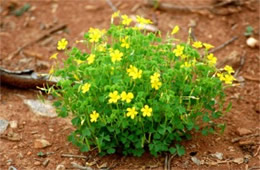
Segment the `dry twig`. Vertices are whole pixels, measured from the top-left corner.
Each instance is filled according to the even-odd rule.
[[[61,154],[61,157],[76,158],[90,159],[89,158],[89,157],[81,155],[77,155],[67,154]]]
[[[253,155],[254,157],[258,155],[260,150],[260,146],[258,146],[256,153]]]
[[[260,133],[255,133],[257,134],[253,134],[245,136],[239,137],[232,139],[231,143],[232,142],[233,143],[238,142],[242,139],[253,137],[257,137],[260,136]]]
[[[238,36],[235,36],[233,37],[229,40],[225,42],[217,47],[209,51],[211,53],[213,53],[225,47],[237,39],[238,39]]]
[[[240,57],[240,64],[234,75],[234,77],[238,77],[237,76],[242,69],[244,65],[245,61],[245,59],[246,51],[244,51],[242,55]]]
[[[72,167],[75,168],[82,170],[94,170],[90,167],[82,166],[74,162],[71,162]]]
[[[114,4],[113,6],[113,2],[112,4],[111,0],[106,0],[106,1],[110,7],[111,7],[114,12],[118,11],[118,10]]]
[[[171,155],[168,161],[167,168],[167,170],[171,170],[171,161],[173,158],[173,156],[174,158],[176,154],[172,155]]]
[[[243,77],[247,80],[258,82],[260,82],[260,79],[259,78],[255,78],[247,75],[243,75]]]
[[[222,15],[221,13],[217,13],[215,9],[215,8],[219,8],[225,6],[233,4],[234,5],[238,6],[244,4],[241,2],[242,3],[237,3],[237,0],[231,0],[218,3],[214,5],[209,6],[179,6],[175,4],[171,3],[160,2],[157,0],[146,0],[146,4],[149,6],[151,6],[157,9],[164,10],[172,10],[176,11],[177,10],[184,11],[188,11],[190,12],[196,10],[208,10],[213,13]]]
[[[168,158],[169,158],[168,154],[166,154],[165,159],[164,166],[164,170],[168,170]]]

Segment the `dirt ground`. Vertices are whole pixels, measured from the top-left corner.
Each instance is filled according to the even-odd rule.
[[[246,43],[247,38],[244,34],[247,26],[251,26],[255,29],[251,36],[259,40],[259,16],[260,0],[222,0],[221,2],[232,2],[212,10],[194,10],[199,6],[211,5],[218,0],[165,0],[159,1],[171,3],[176,7],[185,6],[193,7],[192,10],[184,10],[176,9],[166,10],[154,9],[146,4],[144,0],[112,0],[113,4],[123,13],[130,15],[139,15],[151,19],[164,35],[176,25],[182,27],[177,37],[186,41],[188,29],[192,25],[196,39],[218,46],[231,39],[235,36],[239,36],[236,40],[214,53],[218,59],[218,64],[229,64],[240,71],[237,76],[239,85],[227,90],[227,99],[233,103],[232,110],[219,120],[226,122],[227,127],[223,135],[217,135],[204,136],[197,134],[190,140],[182,143],[188,149],[185,156],[180,157],[163,154],[156,158],[146,153],[140,158],[115,154],[103,157],[99,157],[95,151],[88,153],[80,153],[79,149],[67,141],[67,135],[74,129],[68,119],[44,117],[35,115],[23,101],[25,99],[37,99],[38,91],[26,89],[22,90],[0,85],[0,119],[11,121],[18,121],[18,128],[8,128],[5,133],[22,137],[18,141],[13,141],[3,137],[0,138],[0,169],[7,169],[12,166],[18,169],[38,170],[43,169],[73,169],[72,162],[95,169],[165,169],[165,163],[166,157],[172,169],[216,169],[245,170],[260,169],[260,140],[259,136],[260,130],[260,105],[259,101],[260,79],[260,61],[259,46],[255,48],[248,47]],[[32,69],[41,73],[47,73],[51,66],[49,56],[55,52],[57,41],[65,36],[71,46],[75,45],[75,41],[83,38],[83,34],[91,27],[108,28],[110,23],[110,17],[113,11],[105,0],[1,0],[0,11],[1,18],[0,25],[0,67],[12,70]],[[14,56],[10,57],[13,52],[25,44],[33,41],[50,30],[62,24],[66,24],[66,29],[51,34],[40,41],[33,43]],[[45,139],[52,145],[42,149],[35,149],[34,144],[36,139]],[[20,16],[15,16],[12,11],[22,8],[27,2],[32,7]],[[84,155],[85,158],[62,157],[61,154]],[[218,152],[223,154],[222,161],[211,155]],[[200,160],[200,165],[194,164],[194,157]],[[238,141],[234,142],[237,137],[241,137]],[[45,164],[48,159],[48,164]]]

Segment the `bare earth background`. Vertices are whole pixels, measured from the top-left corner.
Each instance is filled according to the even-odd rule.
[[[251,48],[246,45],[246,38],[244,34],[247,26],[252,26],[254,30],[253,37],[259,40],[259,12],[260,0],[238,0],[233,2],[240,2],[244,4],[232,3],[220,8],[222,15],[205,10],[195,10],[189,11],[177,10],[161,11],[145,5],[145,0],[112,0],[113,4],[123,13],[130,15],[140,15],[152,20],[164,35],[176,25],[180,25],[181,29],[177,37],[182,40],[186,40],[189,26],[193,26],[195,36],[198,40],[218,46],[237,35],[238,39],[215,53],[219,64],[225,63],[241,69],[237,77],[241,85],[227,90],[228,98],[233,104],[232,110],[219,121],[227,122],[227,127],[223,135],[217,135],[203,136],[198,134],[191,140],[182,143],[187,149],[187,154],[182,157],[173,157],[168,161],[172,169],[229,169],[233,170],[246,169],[260,169],[260,142],[259,135],[260,131],[259,118],[260,114],[259,93],[260,71],[259,63],[260,59],[259,48]],[[1,18],[0,25],[0,67],[13,70],[33,69],[38,72],[47,73],[51,66],[50,55],[56,52],[56,45],[58,40],[64,37],[69,41],[70,46],[76,45],[74,42],[83,38],[83,34],[91,27],[108,28],[110,23],[110,17],[113,12],[105,0],[1,0],[0,11]],[[38,91],[16,89],[0,85],[0,119],[17,122],[18,126],[10,127],[0,137],[0,169],[7,169],[12,166],[18,169],[72,169],[72,162],[85,166],[90,166],[94,169],[164,169],[166,156],[162,154],[156,158],[146,153],[140,158],[130,156],[126,157],[116,154],[103,157],[98,157],[96,151],[89,153],[80,153],[78,149],[68,142],[66,137],[73,129],[69,119],[64,119],[56,117],[46,117],[35,115],[24,102],[25,99],[37,99]],[[44,39],[25,48],[11,59],[7,57],[18,48],[44,34],[50,30],[62,24],[66,24],[66,29],[57,32]],[[183,6],[189,6],[193,7],[211,5],[218,0],[163,0],[160,2],[167,2]],[[11,12],[22,7],[27,3],[32,7],[20,16],[14,16]],[[44,139],[52,145],[45,148],[37,148],[36,143],[37,139]],[[61,157],[62,154],[85,155],[87,159]],[[211,155],[217,152],[224,154],[222,160]],[[193,155],[201,164],[197,165],[191,159]],[[238,142],[231,141],[238,137],[243,137]],[[240,58],[246,59],[241,68]],[[50,96],[45,96],[51,100]]]

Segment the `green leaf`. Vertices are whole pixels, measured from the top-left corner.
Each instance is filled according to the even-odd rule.
[[[39,152],[38,151],[37,156],[42,157],[48,156],[46,154],[42,152]]]
[[[203,119],[203,122],[207,123],[211,120],[210,119],[208,115],[204,115],[202,119]]]
[[[226,127],[226,126],[225,122],[224,124],[218,124],[218,126],[221,130],[220,133],[223,134]]]
[[[158,132],[162,135],[166,134],[165,133],[165,128],[161,127],[158,129]]]
[[[82,131],[82,135],[85,137],[87,137],[91,136],[91,133],[88,127],[85,127]]]
[[[116,150],[113,148],[109,148],[107,151],[108,154],[112,154],[115,153]]]
[[[57,107],[56,108],[60,106],[61,106],[61,101],[55,101],[53,104],[53,106]]]
[[[109,142],[110,141],[110,137],[111,136],[107,135],[103,137],[103,139]]]
[[[176,144],[176,147],[178,156],[183,156],[185,153],[185,148],[183,146]]]
[[[85,152],[89,151],[89,149],[87,145],[81,144],[80,149],[81,152]]]
[[[160,134],[159,133],[155,133],[154,135],[154,139],[160,139]]]
[[[226,109],[226,112],[229,112],[232,107],[232,103],[230,101]]]
[[[169,151],[171,154],[175,154],[176,152],[176,148],[172,147],[169,149]]]
[[[218,111],[217,112],[213,112],[212,114],[212,118],[215,119],[220,118],[222,115],[222,113]]]
[[[209,131],[208,128],[209,127],[204,127],[206,128],[203,128],[201,132],[203,134],[201,135],[207,136]]]
[[[251,36],[253,34],[254,28],[252,26],[248,26],[247,25],[246,30],[244,34],[246,36]]]
[[[80,118],[78,117],[76,117],[71,120],[72,124],[72,125],[76,126],[80,124]]]
[[[62,106],[61,110],[59,114],[60,117],[64,117],[63,118],[68,116],[67,108],[63,106]]]

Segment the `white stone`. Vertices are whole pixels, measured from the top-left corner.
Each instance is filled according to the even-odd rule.
[[[52,117],[56,117],[57,115],[55,111],[55,108],[50,104],[52,103],[46,100],[45,100],[44,104],[42,101],[38,100],[24,100],[24,103],[29,106],[33,113],[34,113],[41,116]]]

